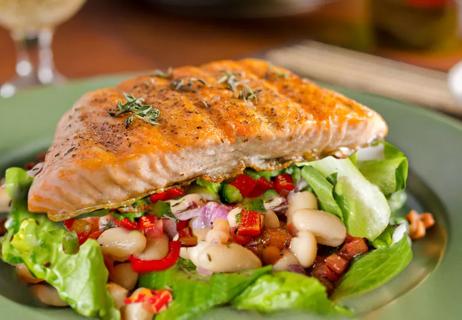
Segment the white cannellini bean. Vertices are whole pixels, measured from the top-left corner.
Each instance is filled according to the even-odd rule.
[[[224,232],[224,231],[213,229],[207,233],[205,241],[208,242],[216,243],[220,243],[223,244],[228,242],[229,238],[229,233]]]
[[[101,246],[104,254],[108,255],[117,261],[126,261],[130,255],[138,255],[145,249],[146,245],[146,239],[144,235],[140,232],[135,230],[133,231],[126,230],[125,228],[112,228],[105,231],[101,234],[97,240]]]
[[[280,222],[278,217],[274,211],[270,210],[268,210],[264,215],[264,227],[267,228],[279,228],[280,226]]]
[[[300,209],[314,209],[314,210],[318,209],[317,199],[314,194],[308,191],[304,191],[302,192],[293,192],[288,195],[288,209],[286,214],[288,219],[288,223],[292,223],[292,217],[294,212]]]
[[[128,290],[125,288],[115,283],[111,282],[107,284],[107,288],[114,301],[116,308],[121,309],[124,305],[124,301],[128,294]]]
[[[238,225],[237,220],[237,215],[241,213],[242,209],[243,208],[237,207],[228,212],[227,219],[230,227],[233,228],[237,226]]]
[[[228,222],[226,219],[218,218],[213,221],[213,228],[207,233],[205,241],[207,242],[222,243],[227,243],[230,237],[229,233],[230,231],[230,227]]]
[[[10,198],[6,190],[4,185],[1,185],[0,188],[0,212],[8,212],[9,210],[10,202]]]
[[[311,231],[315,236],[318,243],[329,246],[335,247],[341,245],[344,241],[346,237],[346,228],[340,219],[332,214],[318,210],[301,209],[294,212],[292,216],[292,222],[295,228],[300,231]]]
[[[277,271],[281,271],[288,270],[290,265],[298,265],[299,263],[298,259],[295,256],[291,251],[287,250],[283,253],[283,255],[273,266],[273,270]]]
[[[25,265],[21,263],[15,266],[17,276],[24,282],[28,284],[36,284],[42,282],[43,280],[37,278],[33,275],[32,274]]]
[[[37,284],[30,287],[33,294],[41,303],[51,306],[58,307],[64,307],[68,305],[67,303],[60,298],[56,289],[51,286],[42,284]]]
[[[211,229],[212,228],[195,228],[197,229],[192,229],[192,233],[197,237],[197,241],[205,241],[206,237],[208,233]]]
[[[135,288],[138,278],[138,273],[132,270],[131,263],[122,263],[114,266],[113,270],[110,274],[110,280],[119,285],[127,289],[127,290],[131,290]]]
[[[164,233],[162,236],[154,238],[147,239],[146,246],[142,253],[136,255],[137,258],[144,260],[158,260],[164,258],[168,254],[169,248],[169,239]]]
[[[127,305],[126,305],[124,309],[123,310],[123,315],[122,319],[127,320],[152,320],[154,314],[146,310],[142,303],[132,303]]]
[[[314,262],[316,258],[317,250],[317,244],[315,236],[311,232],[307,231],[299,231],[297,236],[292,238],[290,243],[290,247],[291,252],[295,255],[299,262],[303,267],[310,267]]]
[[[254,253],[240,245],[232,243],[226,245],[206,242],[200,242],[197,246],[188,248],[189,259],[197,266],[213,272],[236,272],[261,267],[261,261]]]
[[[293,211],[300,209],[317,209],[318,207],[316,196],[311,192],[307,191],[303,191],[301,192],[294,192],[289,194],[288,197],[288,202],[289,208]]]

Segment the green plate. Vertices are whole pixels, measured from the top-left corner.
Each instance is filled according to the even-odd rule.
[[[437,224],[424,239],[414,243],[415,259],[404,272],[388,284],[366,295],[344,301],[348,305],[354,307],[359,317],[367,319],[455,319],[462,316],[462,305],[458,296],[462,281],[461,267],[462,263],[462,232],[456,232],[457,228],[462,228],[462,195],[461,191],[462,125],[450,118],[393,100],[341,88],[335,88],[379,111],[386,119],[390,128],[389,140],[404,150],[409,155],[412,170],[409,183],[409,206],[433,212],[436,216]],[[0,175],[8,166],[21,164],[32,159],[37,152],[46,148],[51,141],[56,124],[60,117],[82,93],[94,88],[111,86],[127,76],[119,75],[70,83],[62,86],[37,89],[23,92],[12,98],[0,101]],[[26,287],[16,279],[12,268],[0,263],[0,319],[35,319],[81,319],[68,309],[45,308],[34,301],[29,294]],[[241,319],[262,318],[258,315],[239,313],[228,308],[215,310],[204,317],[211,319],[235,319],[238,313]],[[286,314],[274,318],[291,317]],[[300,314],[291,318],[303,318]]]

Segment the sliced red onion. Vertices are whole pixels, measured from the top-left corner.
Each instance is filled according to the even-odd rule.
[[[287,270],[291,272],[303,274],[307,274],[305,273],[305,269],[299,264],[292,264],[288,266]]]
[[[204,206],[200,207],[191,209],[178,213],[174,213],[175,217],[179,220],[186,221],[184,220],[189,220],[196,217],[200,216],[205,207],[206,206]]]
[[[176,215],[189,209],[196,208],[200,206],[203,203],[202,199],[204,198],[199,194],[188,194],[179,199],[169,200],[170,205],[172,213]]]
[[[227,219],[228,212],[232,209],[231,207],[214,202],[209,202],[201,208],[193,209],[195,211],[187,216],[192,216],[197,217],[193,220],[191,225],[193,229],[198,229],[202,228],[211,227],[214,220],[218,218]]]
[[[168,235],[170,239],[172,239],[176,236],[177,232],[176,223],[174,220],[166,218],[167,219],[162,219],[163,221],[163,228],[164,232]]]

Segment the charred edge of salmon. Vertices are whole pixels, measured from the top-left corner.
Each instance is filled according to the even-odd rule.
[[[384,140],[383,137],[366,144],[357,146],[353,148],[349,148],[348,152],[340,153],[336,150],[333,152],[320,155],[316,155],[313,153],[308,153],[304,155],[303,159],[288,159],[283,162],[278,162],[278,159],[269,159],[268,163],[272,164],[266,167],[246,166],[243,162],[230,174],[219,176],[210,176],[204,175],[195,177],[185,181],[179,182],[141,194],[139,196],[121,202],[113,203],[107,203],[95,206],[83,208],[79,210],[75,211],[71,214],[68,213],[64,214],[57,213],[53,214],[47,214],[48,218],[53,221],[57,222],[76,217],[80,215],[102,209],[115,209],[123,206],[127,206],[132,204],[136,201],[144,198],[153,194],[161,192],[173,187],[183,187],[188,186],[196,180],[202,178],[211,182],[222,182],[243,173],[246,168],[253,169],[257,171],[263,171],[282,170],[294,164],[321,159],[328,156],[333,156],[337,158],[346,158],[355,153],[359,148],[366,147]]]

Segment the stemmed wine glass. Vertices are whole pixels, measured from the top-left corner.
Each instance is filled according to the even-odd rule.
[[[53,59],[53,53],[51,47],[53,36],[53,30],[59,24],[67,20],[78,11],[86,0],[0,0],[0,24],[8,29],[15,43],[17,53],[16,68],[16,76],[12,79],[0,86],[0,97],[9,97],[13,95],[20,89],[31,86],[45,84],[60,83],[64,78],[55,69]]]

